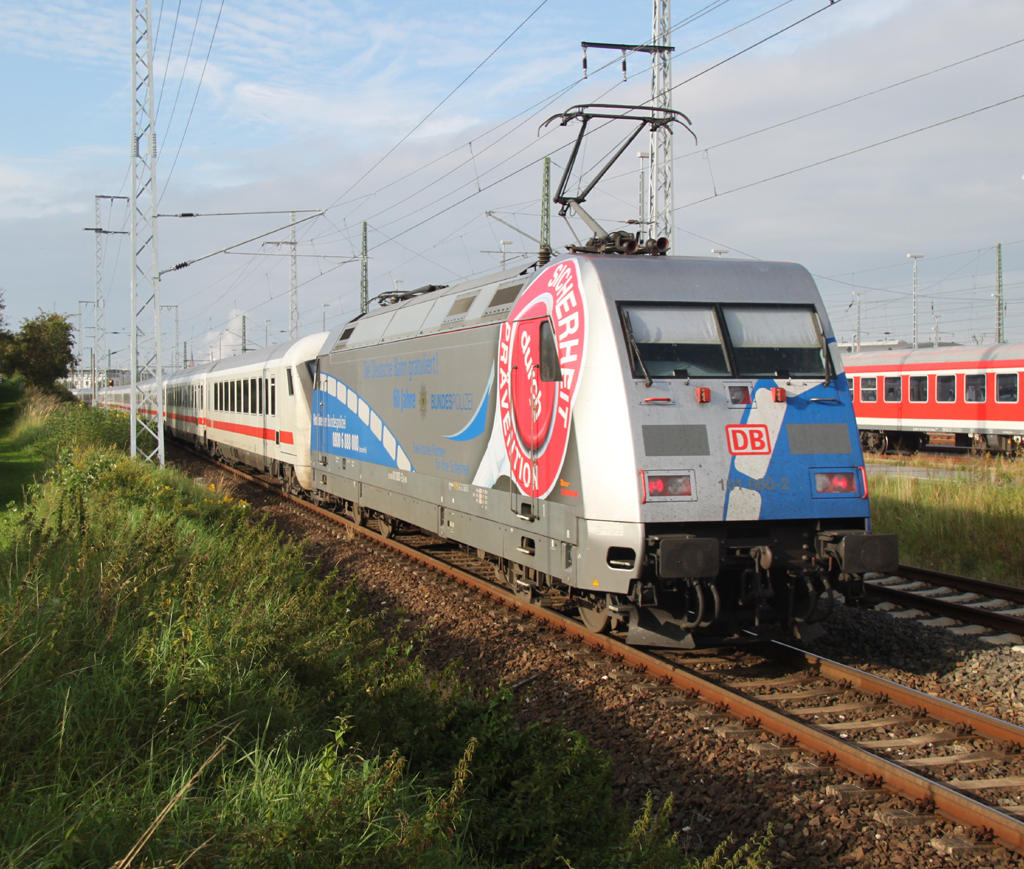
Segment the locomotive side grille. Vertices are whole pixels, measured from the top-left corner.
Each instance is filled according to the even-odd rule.
[[[642,431],[645,455],[650,456],[710,456],[710,451],[706,425],[642,425]]]
[[[848,425],[841,423],[828,423],[804,424],[788,423],[786,427],[791,455],[827,454],[850,454],[852,449]]]

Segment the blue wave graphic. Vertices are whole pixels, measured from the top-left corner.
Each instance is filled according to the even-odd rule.
[[[486,389],[482,399],[469,422],[459,431],[451,435],[444,436],[446,439],[454,441],[469,441],[483,434],[486,423],[486,413],[489,401],[489,397],[495,373],[495,364],[493,363],[488,377]]]

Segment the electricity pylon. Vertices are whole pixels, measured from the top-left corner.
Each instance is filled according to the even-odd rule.
[[[131,148],[132,182],[130,205],[132,215],[131,232],[132,251],[130,332],[131,336],[131,395],[130,406],[131,428],[130,447],[132,456],[139,455],[138,432],[140,427],[154,437],[155,447],[142,457],[164,466],[164,407],[160,317],[157,215],[156,143],[150,5],[149,0],[134,0],[132,16],[132,106],[133,122]],[[139,385],[146,380],[150,384],[144,391]]]
[[[650,137],[650,159],[648,167],[648,206],[646,210],[651,224],[651,238],[668,238],[668,250],[673,250],[674,203],[673,192],[673,140],[671,130],[665,125],[651,128]],[[651,52],[652,72],[652,108],[672,109],[671,82],[671,48],[668,43],[671,32],[671,0],[653,0],[653,25],[652,46],[662,49]]]

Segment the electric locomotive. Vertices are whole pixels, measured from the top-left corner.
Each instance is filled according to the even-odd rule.
[[[448,287],[431,286],[392,297],[329,335],[316,361],[310,443],[313,498],[378,522],[383,534],[402,521],[469,547],[492,561],[498,577],[526,599],[557,592],[574,600],[586,624],[596,632],[626,628],[629,643],[690,648],[696,643],[735,642],[754,632],[784,631],[808,637],[841,593],[850,602],[862,595],[864,573],[893,571],[899,560],[894,536],[871,534],[866,475],[847,381],[820,296],[806,269],[787,263],[658,256],[623,256],[575,252],[530,274],[508,271]]]

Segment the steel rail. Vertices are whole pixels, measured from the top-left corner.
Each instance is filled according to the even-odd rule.
[[[814,669],[823,677],[837,681],[845,681],[864,693],[886,695],[889,701],[912,708],[924,709],[933,718],[953,724],[968,724],[973,733],[1004,743],[1016,744],[1024,748],[1024,729],[998,718],[950,702],[918,690],[807,652],[776,641],[770,646],[794,658],[801,660]]]
[[[900,589],[871,582],[867,587],[871,596],[899,605],[914,608],[967,623],[978,624],[998,631],[1020,635],[1024,634],[1024,618],[988,609],[983,606],[960,603],[906,589]],[[922,582],[1024,605],[1024,589],[986,581],[901,564],[894,575],[906,580]]]
[[[1024,588],[960,576],[908,565],[900,564],[896,575],[905,579],[932,583],[962,590],[995,597],[1000,597],[1018,603],[1024,604]]]
[[[226,469],[280,495],[299,506],[333,522],[480,592],[485,597],[549,625],[555,630],[581,640],[586,645],[632,667],[636,672],[684,691],[696,693],[704,703],[717,704],[739,720],[755,719],[762,730],[788,741],[795,739],[797,747],[813,754],[834,756],[838,765],[859,776],[875,776],[886,790],[912,801],[933,804],[937,814],[957,824],[990,830],[995,842],[1019,854],[1024,854],[1024,822],[977,801],[948,786],[916,773],[897,764],[742,693],[604,635],[595,634],[564,615],[523,600],[485,580],[390,538],[385,538],[338,515],[285,492],[265,482],[233,468]],[[833,678],[869,683],[868,675],[828,660],[809,656]],[[961,721],[966,712],[985,720],[989,718],[930,697],[933,708],[945,710],[946,716],[956,710]],[[894,696],[900,686],[880,679],[871,690]],[[1024,730],[1015,727],[1009,738],[1001,737],[1003,741],[1024,742]],[[928,696],[915,691],[915,701]],[[988,728],[997,719],[979,723]]]

